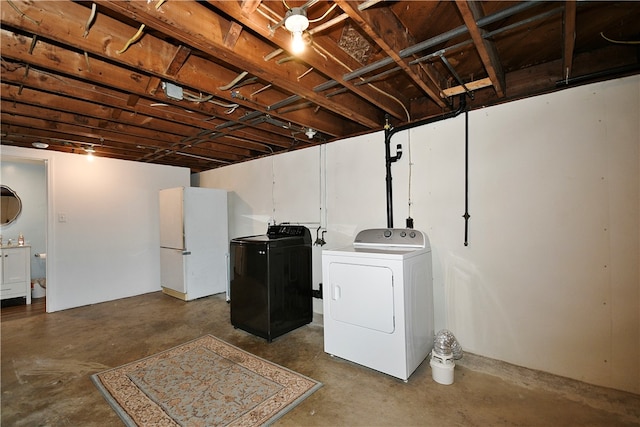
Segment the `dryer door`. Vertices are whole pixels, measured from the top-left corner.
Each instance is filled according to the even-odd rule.
[[[393,272],[389,267],[331,262],[329,267],[330,292],[329,297],[330,315],[333,320],[386,333],[393,333],[395,329],[394,312]]]

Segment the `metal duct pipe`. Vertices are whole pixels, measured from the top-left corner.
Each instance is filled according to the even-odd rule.
[[[398,132],[420,126],[455,117],[464,111],[466,107],[466,102],[465,93],[460,96],[460,104],[457,110],[439,116],[433,117],[407,124],[394,128],[387,123],[385,125],[385,149],[386,171],[386,192],[387,214],[387,228],[393,228],[393,213],[392,190],[392,183],[391,164],[398,160],[402,153],[401,148],[396,156],[392,157],[390,145],[392,136]]]
[[[445,329],[439,331],[434,338],[434,342],[433,351],[436,355],[443,357],[453,356],[455,360],[462,358],[463,352],[461,347],[454,335],[449,331]]]
[[[580,76],[578,76],[560,80],[555,83],[556,87],[570,86],[571,85],[585,83],[595,80],[607,78],[613,76],[622,77],[629,73],[637,72],[640,68],[639,64],[633,64],[610,69],[604,70]]]

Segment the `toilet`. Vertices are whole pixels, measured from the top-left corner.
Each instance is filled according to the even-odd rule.
[[[46,296],[46,278],[32,279],[31,290],[31,295],[32,299],[37,298],[42,298]],[[46,253],[35,253],[35,257],[39,259],[41,263],[46,263]]]
[[[41,298],[45,297],[46,295],[46,279],[35,279],[32,281],[31,294],[32,299]]]

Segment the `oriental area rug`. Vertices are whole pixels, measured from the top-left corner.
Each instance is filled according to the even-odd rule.
[[[92,375],[93,382],[127,426],[256,426],[267,425],[279,418],[321,387],[321,383],[244,351],[210,335],[202,337],[165,351],[125,365]]]

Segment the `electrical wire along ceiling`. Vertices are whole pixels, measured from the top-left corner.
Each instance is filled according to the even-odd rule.
[[[1,144],[187,167],[197,172],[260,157],[382,130],[386,122],[395,127],[444,115],[456,109],[462,96],[469,110],[587,83],[635,74],[640,70],[640,2],[391,1],[292,1],[231,0],[219,1],[159,0],[139,1],[43,1],[1,0],[2,72]]]

